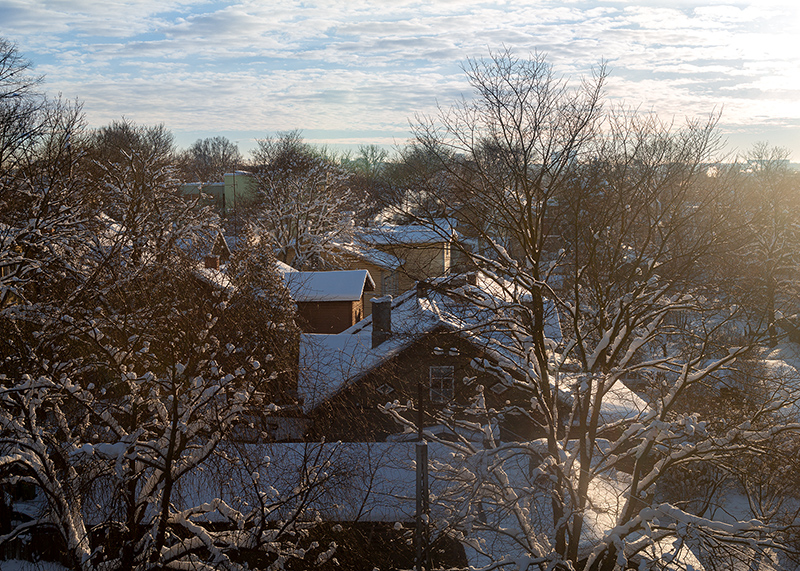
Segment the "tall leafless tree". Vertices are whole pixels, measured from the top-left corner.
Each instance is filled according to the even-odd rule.
[[[319,151],[304,143],[298,131],[280,134],[276,139],[262,139],[253,154],[257,192],[252,208],[251,218],[262,234],[271,241],[278,259],[299,269],[325,269],[336,265],[336,244],[351,241],[356,213],[363,208],[363,193],[353,185],[353,175]]]
[[[186,181],[211,182],[222,182],[224,174],[232,172],[242,166],[243,159],[236,144],[225,137],[218,136],[195,141],[186,151],[181,154],[179,162],[183,177]]]
[[[779,435],[799,430],[796,419],[780,417],[781,407],[796,400],[796,389],[786,378],[773,379],[775,390],[753,407],[747,420],[718,432],[685,406],[691,394],[716,388],[725,371],[736,366],[760,340],[759,331],[749,336],[722,292],[703,278],[703,260],[731,246],[720,230],[730,215],[722,178],[708,175],[720,149],[715,116],[676,127],[625,109],[602,109],[603,68],[575,86],[556,76],[541,53],[524,60],[506,49],[485,59],[471,60],[464,66],[475,96],[428,118],[420,117],[415,127],[416,143],[438,162],[435,171],[447,184],[426,186],[418,203],[407,208],[408,217],[448,235],[451,227],[440,225],[442,204],[459,225],[454,248],[492,284],[490,298],[459,282],[456,293],[491,310],[491,319],[473,326],[503,336],[502,358],[475,365],[495,372],[500,381],[528,391],[532,398],[526,413],[543,437],[532,442],[494,442],[484,449],[464,441],[454,446],[459,457],[443,469],[464,486],[453,497],[453,521],[461,522],[463,533],[490,531],[505,538],[509,552],[492,563],[497,567],[523,560],[534,568],[614,569],[645,555],[659,565],[661,549],[679,557],[687,526],[710,543],[734,544],[746,540],[755,552],[776,546],[780,530],[762,522],[737,523],[735,533],[727,522],[705,519],[655,499],[661,475],[694,462],[711,462],[731,454],[755,457]],[[620,495],[604,535],[592,536],[599,511],[598,493],[605,485]],[[545,335],[546,300],[558,307],[564,338],[560,347]],[[477,395],[475,417],[512,412],[478,410],[484,401]],[[520,456],[529,460],[527,474],[514,467]],[[647,402],[638,401],[630,387],[636,387]],[[401,405],[389,406],[400,422]]]

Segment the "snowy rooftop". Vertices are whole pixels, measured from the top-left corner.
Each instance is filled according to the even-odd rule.
[[[396,269],[400,267],[405,263],[404,259],[389,253],[381,251],[379,249],[366,246],[353,244],[338,244],[337,247],[343,252],[348,255],[355,257],[386,269]]]
[[[246,457],[248,461],[222,466],[205,465],[207,474],[197,471],[181,479],[181,498],[187,506],[204,504],[215,498],[221,498],[244,512],[248,512],[244,504],[257,505],[257,500],[253,495],[253,476],[257,478],[263,487],[271,486],[280,493],[297,489],[302,474],[313,471],[315,465],[327,466],[327,472],[335,479],[327,482],[325,493],[309,506],[330,521],[352,521],[358,519],[369,521],[413,521],[415,510],[415,442],[387,442],[383,443],[310,443],[238,444],[229,448],[224,444],[219,445],[231,458]],[[615,479],[596,479],[590,492],[596,512],[592,511],[587,534],[594,539],[602,537],[602,531],[613,526],[617,510],[621,507],[627,475],[615,474]],[[445,488],[457,486],[457,481],[445,466],[454,462],[456,466],[468,460],[444,444],[430,443],[429,448],[430,463],[444,466],[440,472],[431,471],[431,490],[434,496],[442,496]],[[528,456],[509,454],[505,462],[506,470],[521,481],[529,479],[530,466]],[[259,463],[263,464],[256,475],[252,471]],[[547,510],[550,502],[544,501],[540,509]],[[534,440],[530,446],[547,445]]]
[[[249,513],[260,506],[265,497],[257,496],[257,488],[271,491],[274,499],[285,498],[268,517],[282,521],[299,509],[304,509],[303,520],[319,515],[325,521],[365,521],[400,522],[406,526],[413,525],[416,506],[415,444],[406,442],[381,443],[317,443],[241,444],[231,448],[221,445],[230,460],[216,465],[208,463],[203,471],[193,471],[178,482],[179,507],[209,504],[215,498],[220,498],[241,513]],[[450,501],[458,502],[464,492],[471,489],[471,479],[479,470],[481,464],[503,456],[504,473],[522,488],[535,489],[539,485],[530,467],[530,457],[515,450],[489,450],[473,455],[464,455],[442,443],[432,443],[428,445],[429,464],[435,468],[430,471],[431,515],[435,522],[452,516]],[[590,500],[584,515],[586,523],[582,533],[581,550],[586,555],[608,530],[613,529],[630,485],[630,476],[614,472],[595,477],[587,490]],[[515,541],[504,534],[476,530],[477,535],[484,537],[488,556],[524,555]],[[539,533],[552,533],[548,523],[552,517],[547,493],[530,495],[529,509],[532,513],[531,521]],[[486,512],[491,524],[513,531],[519,524],[504,510]],[[474,565],[490,563],[488,559],[468,549],[468,556]],[[222,513],[211,513],[206,516],[210,520],[226,521]],[[527,446],[547,448],[545,441],[532,441]],[[309,486],[307,493],[303,493],[304,486]]]
[[[292,272],[297,272],[297,270],[291,266],[277,259],[275,263],[277,269],[279,273],[284,274]]]
[[[306,271],[284,272],[283,277],[293,299],[297,302],[350,301],[358,301],[365,291],[374,291],[375,284],[367,270],[343,270],[339,271],[322,271],[318,272]]]
[[[323,467],[330,478],[318,473],[319,487],[311,496],[307,511],[319,514],[327,521],[413,521],[415,510],[415,498],[414,443],[310,443],[239,444],[229,449],[223,444],[222,448],[234,458],[244,455],[248,460],[221,466],[207,465],[203,472],[195,471],[180,480],[180,495],[186,506],[201,505],[217,498],[221,498],[236,508],[246,513],[260,504],[254,492],[253,469],[258,468],[257,477],[263,489],[275,489],[280,497],[291,498],[293,490],[297,490],[305,473],[315,473],[314,466]],[[282,519],[298,507],[291,502],[271,515],[275,519]],[[225,519],[220,515],[209,514],[209,519]],[[298,502],[306,498],[298,497]]]
[[[227,291],[232,291],[234,287],[230,279],[224,271],[217,269],[202,267],[197,267],[194,271],[195,275],[216,288]]]
[[[368,372],[404,349],[426,332],[433,330],[440,323],[432,316],[426,316],[420,312],[415,291],[410,291],[392,302],[393,336],[372,349],[372,317],[370,316],[340,334],[302,334],[300,342],[300,367],[298,385],[299,394],[303,399],[305,412],[310,411],[351,383],[355,382]]]
[[[467,285],[455,290],[456,296],[436,290],[411,290],[392,301],[392,337],[372,348],[372,315],[339,334],[303,334],[300,341],[300,366],[298,384],[299,396],[303,399],[305,412],[309,412],[334,395],[409,346],[423,335],[438,329],[454,331],[509,370],[528,368],[523,352],[517,349],[525,345],[525,341],[517,336],[512,320],[505,322],[499,316],[510,309],[499,296],[502,292],[494,291],[490,280],[485,284],[478,278],[478,285]],[[624,385],[618,384],[604,396],[601,413],[608,420],[635,417],[647,409],[646,403]],[[561,331],[558,315],[552,303],[546,303],[545,335],[554,346],[561,342]],[[569,375],[562,378],[562,387],[570,382]]]
[[[382,245],[402,244],[406,245],[439,243],[449,240],[454,231],[450,223],[442,223],[442,228],[436,228],[419,225],[393,225],[389,224],[363,229],[359,237],[364,243],[377,246]]]

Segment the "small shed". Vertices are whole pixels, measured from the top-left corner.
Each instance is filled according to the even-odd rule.
[[[338,271],[296,271],[284,273],[283,277],[292,297],[297,305],[301,329],[306,333],[323,333],[334,334],[344,331],[364,318],[364,294],[375,290],[375,284],[368,270],[342,270]]]

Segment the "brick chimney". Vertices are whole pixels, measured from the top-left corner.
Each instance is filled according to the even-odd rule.
[[[220,257],[215,255],[204,256],[204,264],[205,268],[210,269],[219,270],[220,264]]]
[[[391,322],[392,304],[392,295],[387,295],[382,297],[372,299],[372,347],[375,348],[392,336],[392,326]]]

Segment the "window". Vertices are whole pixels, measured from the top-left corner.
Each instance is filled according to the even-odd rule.
[[[394,392],[394,388],[390,386],[387,384],[383,384],[376,389],[378,393],[382,395],[387,396],[393,392]]]
[[[393,271],[386,273],[382,273],[382,288],[381,295],[391,295],[395,296],[398,294],[399,286],[399,282],[397,273]]]
[[[432,366],[429,368],[430,384],[430,398],[433,403],[446,403],[452,400],[454,395],[454,366]]]
[[[510,388],[501,382],[499,382],[497,383],[491,387],[491,390],[497,394],[501,394]]]

